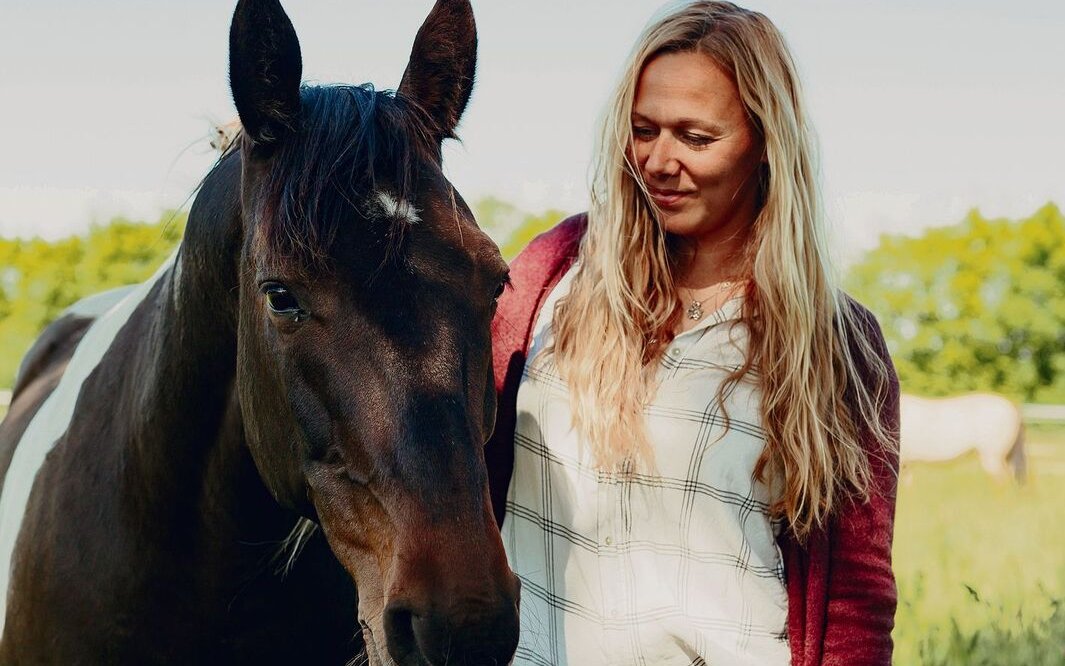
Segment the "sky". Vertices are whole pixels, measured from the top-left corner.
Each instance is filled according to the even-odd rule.
[[[948,2],[941,0],[752,0],[745,5],[765,13],[781,28],[797,61],[820,148],[823,191],[837,247],[847,256],[874,246],[881,233],[918,233],[927,226],[956,223],[973,207],[990,217],[1025,217],[1050,200],[1065,206],[1065,3],[1029,0]],[[227,36],[233,1],[144,2],[140,0],[0,0],[0,236],[61,237],[118,214],[152,219],[162,208],[181,206],[216,158],[207,141],[212,124],[236,117],[227,84]],[[473,0],[480,35],[477,85],[459,132],[462,141],[445,147],[445,171],[469,202],[492,194],[532,213],[551,208],[575,212],[586,208],[589,163],[596,120],[636,35],[661,3],[657,0]],[[382,90],[398,86],[417,30],[433,0],[282,0],[301,38],[305,82],[372,83]]]

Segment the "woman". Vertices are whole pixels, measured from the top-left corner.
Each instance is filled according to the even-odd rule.
[[[842,294],[828,265],[809,129],[794,66],[780,33],[766,17],[728,3],[700,0],[669,10],[651,23],[639,40],[603,120],[591,210],[538,237],[512,264],[513,287],[500,300],[493,333],[499,408],[496,431],[486,451],[494,502],[511,565],[522,580],[522,637],[516,664],[889,664],[896,597],[890,557],[897,462],[898,385],[877,324],[868,312]]]

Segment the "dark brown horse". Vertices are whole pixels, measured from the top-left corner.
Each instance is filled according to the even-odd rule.
[[[240,0],[231,27],[230,83],[245,134],[202,182],[180,250],[146,285],[81,305],[49,328],[28,355],[0,434],[0,573],[6,598],[0,664],[342,664],[363,654],[371,664],[506,664],[517,643],[517,581],[509,570],[490,507],[482,449],[495,418],[488,329],[507,267],[440,169],[440,143],[452,135],[472,90],[477,35],[467,0],[439,0],[419,32],[406,73],[394,96],[363,86],[302,87],[300,50],[293,28],[276,0]]]

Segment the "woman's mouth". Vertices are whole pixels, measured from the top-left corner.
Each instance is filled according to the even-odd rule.
[[[665,209],[676,208],[692,193],[684,191],[657,189],[652,187],[648,189],[651,198],[658,207]]]

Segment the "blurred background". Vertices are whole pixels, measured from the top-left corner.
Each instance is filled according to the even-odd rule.
[[[745,4],[766,14],[783,30],[798,63],[820,143],[823,185],[838,261],[850,292],[874,311],[883,326],[905,392],[932,398],[984,392],[1005,396],[1021,416],[1008,441],[990,441],[981,414],[962,402],[933,402],[903,415],[917,434],[903,448],[907,458],[899,490],[895,553],[900,599],[895,635],[897,664],[1065,664],[1065,232],[1065,38],[1065,5],[1056,2],[764,1]],[[227,35],[232,2],[198,0],[170,3],[4,0],[0,13],[0,402],[2,414],[20,357],[38,332],[65,307],[84,295],[146,278],[180,240],[190,196],[215,159],[213,128],[235,118],[227,83]],[[446,171],[508,258],[565,215],[584,210],[593,131],[600,108],[637,33],[660,2],[474,0],[480,35],[478,84],[459,135],[445,150]],[[307,82],[372,82],[381,90],[398,86],[414,35],[433,0],[285,0],[301,42]],[[922,459],[952,457],[930,448],[949,439],[962,454],[942,463]]]

